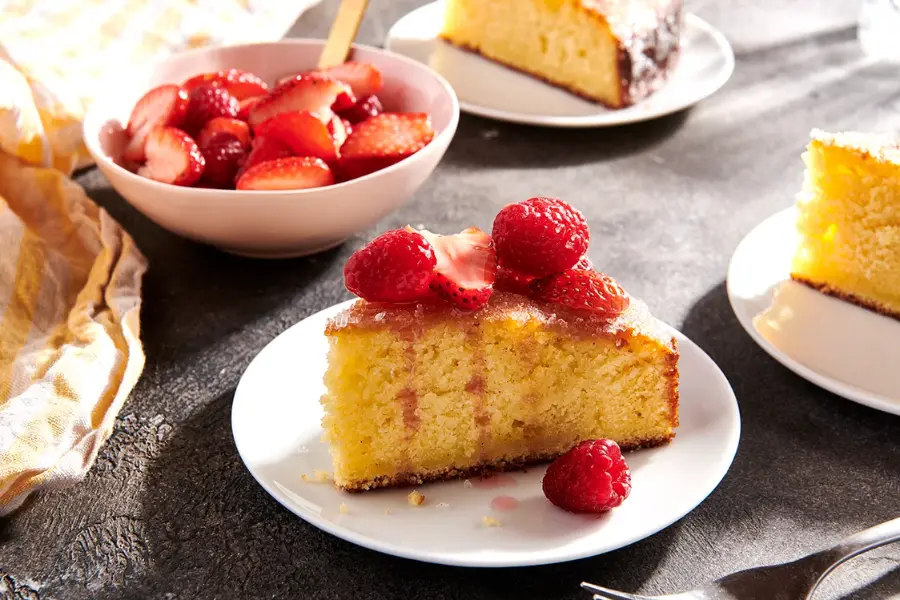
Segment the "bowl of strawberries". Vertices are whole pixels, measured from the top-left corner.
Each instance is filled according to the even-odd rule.
[[[100,169],[120,196],[157,224],[179,235],[240,255],[272,258],[308,255],[336,246],[355,233],[364,230],[409,200],[437,166],[455,133],[459,117],[458,101],[447,81],[426,66],[387,51],[355,45],[348,62],[323,70],[315,67],[325,41],[293,39],[269,43],[201,49],[174,55],[146,68],[116,76],[90,108],[84,122],[84,142]]]

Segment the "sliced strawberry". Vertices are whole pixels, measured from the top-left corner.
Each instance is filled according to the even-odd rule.
[[[353,254],[347,262],[344,269],[345,285],[349,291],[368,301],[398,303],[419,301],[429,298],[429,288],[436,262],[433,248],[422,234],[410,228],[387,231]]]
[[[269,138],[257,135],[251,142],[251,149],[244,162],[237,174],[238,179],[246,170],[260,163],[288,157],[294,156],[292,149],[285,143],[281,140],[277,138]]]
[[[256,105],[267,97],[265,94],[260,96],[255,96],[241,100],[240,99],[239,110],[236,118],[246,122],[248,121],[250,112]]]
[[[435,272],[430,287],[436,295],[460,309],[469,310],[476,310],[487,304],[492,294],[498,266],[496,256],[490,235],[478,228],[469,228],[458,234],[446,236],[437,235],[424,230],[420,232],[434,249],[436,260]]]
[[[277,87],[268,97],[258,103],[250,110],[248,122],[254,129],[264,122],[280,113],[289,112],[309,111],[324,123],[329,121],[333,113],[331,107],[341,93],[346,93],[350,90],[345,84],[330,78],[313,75],[305,75]]]
[[[611,319],[622,313],[630,305],[630,298],[614,279],[604,274],[586,270],[570,270],[536,280],[530,285],[533,297],[575,309],[589,311],[603,317]]]
[[[216,117],[208,122],[201,131],[197,138],[198,145],[202,147],[215,135],[219,133],[225,133],[230,135],[237,139],[245,149],[249,148],[251,139],[249,125],[245,122],[234,118],[224,117]]]
[[[290,157],[260,163],[245,171],[237,181],[236,190],[288,190],[305,189],[326,186],[335,182],[331,171],[325,162],[320,159],[312,157]]]
[[[394,164],[422,149],[433,139],[434,133],[429,116],[424,113],[383,113],[377,116],[357,124],[341,148],[340,168],[345,178],[350,179],[363,176]]]
[[[308,111],[280,113],[260,125],[256,129],[256,134],[263,137],[279,139],[291,148],[295,156],[309,156],[321,159],[329,163],[334,163],[337,159],[337,147],[325,124]]]
[[[344,111],[350,109],[357,104],[357,100],[348,84],[344,85],[343,89],[336,97],[330,108],[335,112]],[[305,72],[283,77],[277,81],[275,88],[277,92],[281,87],[285,87],[303,79],[311,77],[318,78],[326,78],[317,72]]]
[[[196,134],[211,120],[218,117],[236,118],[240,107],[239,101],[231,95],[226,89],[210,84],[203,84],[194,88],[190,94],[188,107],[184,125],[185,131],[192,134]]]
[[[138,100],[131,113],[126,130],[130,139],[122,157],[129,161],[141,162],[145,159],[144,146],[148,135],[156,126],[167,126],[180,127],[186,115],[188,104],[188,95],[176,85],[162,85],[151,90]]]
[[[350,123],[336,115],[334,115],[328,124],[327,128],[334,142],[335,146],[339,149],[343,145],[352,129]]]
[[[182,87],[189,93],[201,85],[210,84],[226,89],[231,95],[240,101],[252,97],[266,94],[269,86],[260,78],[254,74],[236,69],[229,69],[221,71],[201,74],[190,78],[183,83]]]
[[[146,164],[137,171],[139,175],[162,182],[182,186],[190,186],[200,179],[205,167],[205,161],[195,141],[183,131],[174,127],[158,127],[153,129],[147,138],[145,149],[146,155]]]
[[[354,104],[348,108],[343,110],[335,109],[342,117],[348,120],[352,123],[357,123],[373,117],[383,112],[383,108],[377,96],[373,95],[369,95],[361,98]]]
[[[247,147],[238,139],[227,131],[219,131],[211,134],[199,141],[198,145],[205,161],[205,166],[202,181],[215,187],[222,188],[232,188],[238,171],[247,153]]]
[[[361,97],[376,94],[383,88],[383,77],[380,71],[371,64],[349,61],[317,72],[348,84],[356,97]]]

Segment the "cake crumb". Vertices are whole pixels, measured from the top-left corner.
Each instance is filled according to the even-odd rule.
[[[390,508],[387,508],[385,512],[386,515],[391,515],[392,513],[392,512]]]
[[[495,518],[488,516],[484,516],[482,519],[482,524],[487,527],[497,527],[501,526],[501,522]]]
[[[330,482],[333,480],[332,476],[330,472],[317,469],[313,469],[313,476],[316,482],[322,483],[326,482]]]
[[[415,506],[419,506],[423,504],[425,500],[425,496],[417,491],[418,490],[414,490],[408,494],[408,504]]]
[[[463,482],[463,486],[466,488],[471,488],[473,487],[473,483],[469,480],[467,479]]]
[[[345,503],[341,503],[339,507],[339,512],[342,514],[349,514],[349,509]]]
[[[450,506],[449,503],[444,502],[440,502],[436,504],[435,507],[439,509],[447,508]]]
[[[311,480],[307,474],[306,473],[302,473],[304,474],[301,474],[301,480],[305,482],[310,482]]]

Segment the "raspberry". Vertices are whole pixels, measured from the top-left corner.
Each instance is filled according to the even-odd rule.
[[[619,506],[628,496],[631,490],[631,480],[630,471],[616,442],[606,439],[584,441],[558,458],[549,466],[543,479],[542,486],[544,494],[549,501],[560,508],[573,513],[600,513]]]
[[[224,117],[235,118],[240,109],[240,102],[225,89],[211,84],[203,84],[194,88],[190,94],[184,126],[186,131],[192,135],[197,134],[207,122],[216,117]]]
[[[541,300],[558,304],[574,309],[590,311],[611,319],[623,312],[630,305],[630,299],[614,279],[604,274],[592,271],[571,270],[533,281],[530,287],[533,296]]]
[[[430,243],[419,233],[408,229],[399,229],[386,232],[352,255],[346,264],[344,270],[345,284],[348,290],[366,300],[376,302],[411,302],[429,297],[429,287],[436,264],[435,253]]]
[[[206,162],[206,166],[203,176],[204,181],[215,187],[224,188],[234,188],[236,174],[247,152],[240,140],[229,133],[220,131],[205,137],[200,145],[200,150]]]
[[[494,221],[492,235],[501,265],[532,276],[540,277],[567,270],[573,267],[587,250],[590,236],[586,221],[580,212],[561,200],[542,197],[535,197],[520,203],[508,205],[499,212]]]

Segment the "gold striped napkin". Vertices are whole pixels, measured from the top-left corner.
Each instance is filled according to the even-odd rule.
[[[69,178],[73,170],[90,162],[81,140],[81,121],[87,104],[109,73],[189,47],[279,39],[302,13],[320,0],[77,0],[0,0],[0,517],[18,508],[32,491],[70,486],[84,477],[112,429],[115,417],[140,375],[145,360],[140,340],[141,279],[147,263],[126,232]]]

